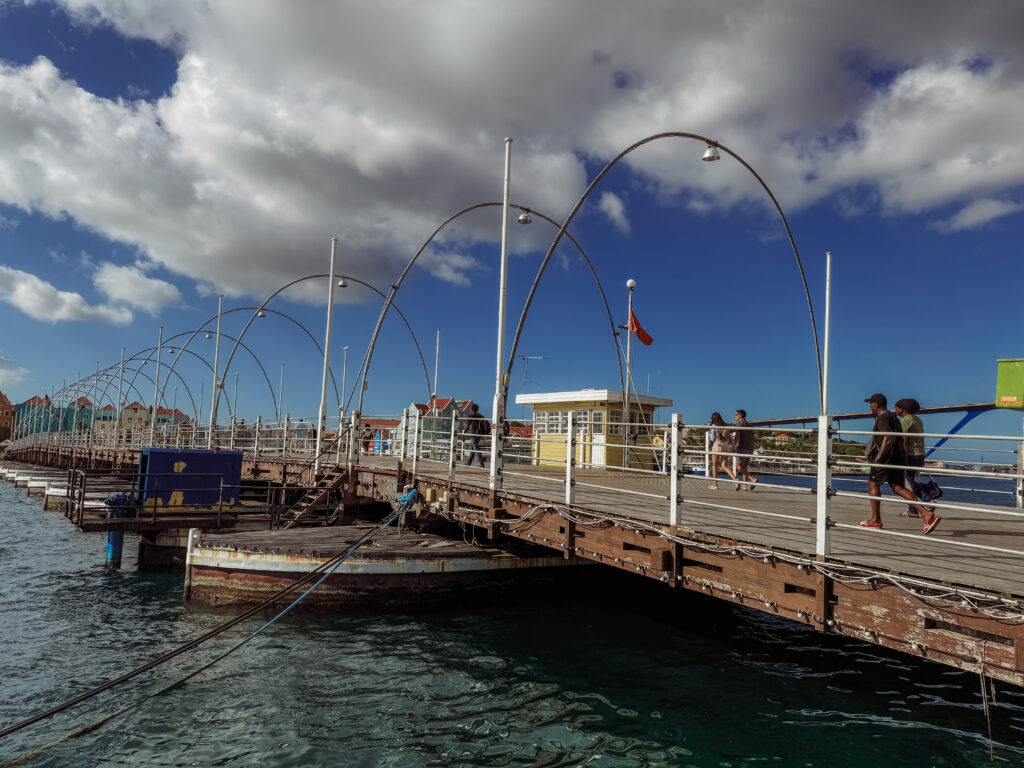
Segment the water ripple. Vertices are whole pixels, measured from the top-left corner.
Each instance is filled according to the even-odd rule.
[[[961,766],[987,763],[989,747],[976,677],[839,637],[825,636],[772,616],[672,592],[633,579],[550,597],[550,602],[378,617],[289,614],[269,632],[176,690],[144,699],[235,643],[256,625],[247,625],[81,707],[0,742],[0,763],[134,702],[126,714],[79,738],[53,746],[25,764],[31,768],[46,766],[221,766],[231,768],[337,765],[400,768],[427,766],[718,766]],[[133,570],[134,544],[127,539],[124,571],[103,570],[103,536],[77,534],[60,515],[42,512],[40,502],[0,482],[0,521],[21,534],[0,546],[0,723],[10,723],[115,676],[218,624],[234,611],[183,606],[180,575]],[[1024,764],[1024,691],[998,688],[998,704],[991,709],[995,755],[1010,764]]]

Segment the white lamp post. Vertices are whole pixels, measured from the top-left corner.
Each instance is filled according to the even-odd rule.
[[[152,447],[154,442],[158,402],[160,374],[161,354],[163,334],[164,327],[160,325],[157,350],[156,369],[156,374],[154,378],[154,394],[150,424],[150,447]]]
[[[347,391],[347,365],[349,346],[343,346],[343,375],[342,398],[342,404],[340,414],[339,414],[341,422],[339,426],[339,434],[345,418],[344,404]]]
[[[505,140],[505,156],[501,240],[496,367],[496,378],[492,412],[492,427],[491,458],[489,470],[489,489],[492,495],[501,488],[502,478],[499,461],[503,439],[503,425],[504,417],[502,393],[504,373],[505,343],[505,320],[507,289],[507,258],[510,185],[510,170],[512,138],[508,136]]]
[[[215,355],[213,371],[213,386],[212,399],[209,423],[209,429],[207,447],[209,449],[213,447],[213,433],[217,418],[218,403],[220,391],[223,385],[219,377],[219,351],[221,335],[221,326],[223,310],[223,293],[219,298],[216,335],[215,348]]]
[[[625,283],[628,290],[628,310],[626,330],[627,331],[626,370],[623,410],[623,466],[629,468],[629,442],[631,418],[630,411],[631,367],[632,337],[632,319],[633,315],[632,310],[633,292],[636,286],[636,280],[630,279]]]
[[[338,239],[332,238],[330,261],[330,271],[328,279],[329,288],[327,314],[327,324],[324,351],[324,360],[321,395],[318,413],[314,465],[314,476],[319,472],[323,433],[325,425],[327,388],[329,372],[334,301],[335,281],[334,277],[335,273],[336,254]]]

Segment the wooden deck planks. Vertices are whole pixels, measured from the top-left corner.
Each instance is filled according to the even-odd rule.
[[[1024,595],[1024,556],[956,546],[958,541],[1024,552],[1024,518],[957,510],[939,511],[944,519],[934,533],[924,538],[920,520],[898,516],[906,504],[901,500],[897,503],[883,503],[882,516],[886,530],[912,534],[915,538],[889,535],[883,531],[833,528],[831,559],[1017,595]],[[782,489],[761,487],[756,493],[735,491],[732,481],[720,480],[720,490],[708,490],[709,480],[689,475],[682,481],[679,527],[760,545],[814,554],[815,495],[805,488]],[[613,471],[577,477],[575,507],[663,525],[669,524],[668,477],[657,476],[627,477]],[[559,504],[564,503],[563,469],[514,465],[505,471],[503,491],[519,496]],[[831,500],[830,515],[836,523],[853,525],[869,516],[869,501],[837,496]],[[455,477],[458,484],[487,488],[488,472],[457,465]],[[421,460],[418,474],[447,480],[447,465]],[[362,457],[363,467],[395,468],[397,462],[391,457]],[[803,518],[796,520],[766,516],[762,512]],[[621,489],[645,493],[653,496],[616,493]],[[580,482],[603,486],[599,488],[581,486]],[[1006,507],[990,507],[1000,511],[1014,511]]]

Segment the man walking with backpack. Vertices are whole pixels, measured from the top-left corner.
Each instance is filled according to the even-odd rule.
[[[857,525],[864,528],[881,528],[880,507],[881,486],[888,481],[893,493],[913,503],[918,499],[905,486],[905,475],[902,466],[907,465],[901,421],[887,409],[887,398],[882,393],[876,393],[864,401],[869,403],[871,414],[875,419],[872,438],[869,444],[865,458],[871,465],[868,483],[871,511],[871,517]],[[919,504],[913,504],[924,523],[923,533],[927,535],[935,529],[941,518],[931,510]]]
[[[466,465],[472,467],[474,457],[478,457],[481,468],[485,467],[483,455],[480,449],[480,442],[482,437],[490,434],[490,424],[483,415],[479,413],[479,408],[476,403],[472,403],[470,409],[470,413],[467,419],[467,423],[464,431],[471,436],[471,444],[472,448]]]

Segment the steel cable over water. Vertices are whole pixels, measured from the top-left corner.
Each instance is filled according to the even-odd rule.
[[[283,597],[323,574],[320,579],[282,611],[242,641],[204,666],[171,685],[167,691],[209,667],[244,645],[288,612],[318,586],[359,547],[385,530],[411,507],[419,494],[413,489],[398,498],[399,506],[374,529],[363,536],[343,552],[332,557],[275,594],[230,620],[139,667],[113,680],[109,681],[57,706],[0,730],[0,739],[66,710],[164,663],[222,633],[277,602]],[[106,722],[109,717],[99,722]]]

